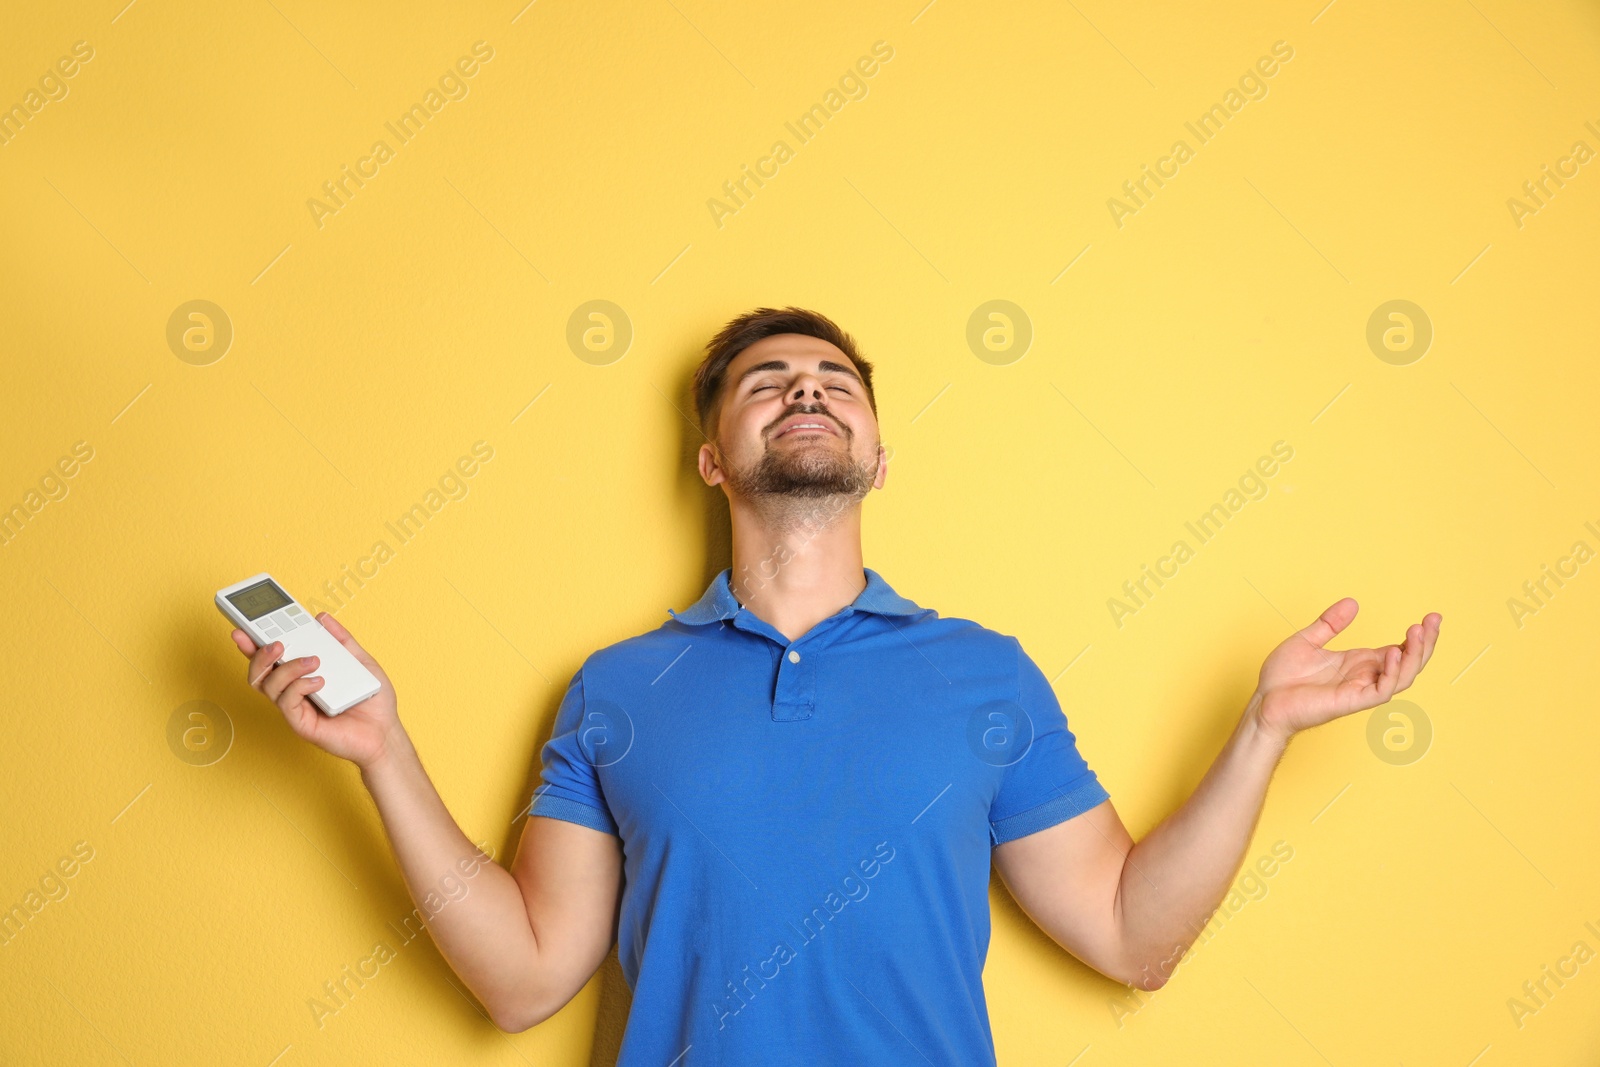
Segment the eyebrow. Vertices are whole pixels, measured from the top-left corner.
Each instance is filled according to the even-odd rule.
[[[773,359],[749,367],[740,375],[736,385],[740,384],[752,375],[768,371],[783,371],[789,369],[789,364],[781,359]],[[839,372],[847,374],[861,384],[860,378],[853,367],[827,360],[818,363],[818,373]]]

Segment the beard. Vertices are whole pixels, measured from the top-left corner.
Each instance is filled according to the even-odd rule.
[[[765,498],[818,499],[834,497],[862,498],[871,490],[876,468],[875,458],[870,467],[859,464],[848,454],[821,447],[812,447],[778,451],[767,450],[753,466],[728,471],[728,484],[733,491],[753,500]]]
[[[767,448],[759,460],[746,468],[729,470],[728,481],[730,489],[761,504],[776,504],[780,500],[823,500],[842,497],[850,501],[864,497],[872,487],[876,471],[876,456],[867,464],[859,464],[847,451],[854,440],[849,428],[840,425],[847,450],[842,453],[829,447],[804,447],[781,450]],[[785,415],[814,413],[801,408]]]
[[[872,490],[877,471],[877,449],[870,460],[858,462],[848,450],[854,439],[849,427],[832,420],[838,426],[847,447],[843,452],[818,442],[808,447],[779,449],[767,448],[756,462],[742,468],[728,467],[726,489],[748,500],[770,525],[786,534],[801,533],[812,536],[831,525]],[[792,409],[783,416],[818,413],[821,409],[802,408]]]

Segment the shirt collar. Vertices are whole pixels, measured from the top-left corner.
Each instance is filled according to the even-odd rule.
[[[696,626],[733,618],[742,608],[730,588],[731,568],[724,568],[711,582],[699,600],[690,607],[681,612],[668,609],[668,613],[678,621]],[[873,569],[863,567],[867,585],[849,607],[855,610],[887,615],[912,615],[931,610],[923,608],[914,602],[897,594],[887,581]]]

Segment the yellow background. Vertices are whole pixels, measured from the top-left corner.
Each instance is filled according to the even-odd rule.
[[[1600,1056],[1600,962],[1589,963],[1519,1028],[1506,1002],[1600,926],[1594,659],[1600,565],[1590,562],[1519,628],[1506,603],[1581,538],[1598,549],[1593,315],[1600,164],[1593,161],[1519,228],[1506,202],[1600,124],[1600,14],[1592,4],[1461,0],[1250,3],[1167,10],[1112,4],[704,4],[317,5],[295,0],[212,5],[112,1],[32,6],[11,16],[0,54],[0,104],[18,102],[79,39],[95,54],[0,152],[5,309],[0,508],[19,504],[78,440],[95,454],[0,552],[6,792],[0,908],[19,903],[80,840],[95,854],[0,952],[0,1059],[17,1064],[606,1063],[628,1003],[614,958],[562,1014],[525,1034],[502,1035],[484,1019],[426,938],[400,946],[391,926],[412,907],[354,769],[299,743],[245,680],[212,592],[265,568],[310,600],[481,439],[495,457],[337,613],[395,677],[403,719],[462,828],[507,862],[563,685],[590,650],[656,626],[727,562],[725,506],[693,474],[688,378],[707,336],[744,309],[795,302],[837,318],[874,361],[891,479],[866,505],[867,562],[913,600],[1018,636],[1055,685],[1083,749],[1137,837],[1187,797],[1235,722],[1266,651],[1344,594],[1363,608],[1338,645],[1390,643],[1431,609],[1445,618],[1434,662],[1407,695],[1433,723],[1431,748],[1406,766],[1378,759],[1362,713],[1297,738],[1280,766],[1247,860],[1284,840],[1295,855],[1143,1005],[1045,940],[997,887],[987,990],[1002,1064],[1584,1064]],[[1296,456],[1140,613],[1115,626],[1106,604],[1279,439]],[[453,100],[320,229],[306,205],[480,39],[495,51]],[[1295,51],[1247,106],[1120,229],[1106,205],[1279,40]],[[1418,303],[1435,328],[1426,356],[1404,367],[1379,361],[1364,339],[1369,314],[1392,298]],[[235,335],[223,359],[197,367],[167,347],[168,317],[195,298],[224,308]],[[1023,358],[994,366],[967,347],[968,316],[992,298],[1019,304],[1035,331]],[[596,366],[567,347],[568,316],[594,298],[624,308],[635,334],[623,358]],[[173,709],[199,699],[224,709],[236,735],[221,761],[186,764],[165,739]],[[808,145],[784,130],[881,39],[894,53]],[[306,1002],[382,939],[398,957],[319,1029]],[[719,228],[706,202],[782,137],[795,158]]]

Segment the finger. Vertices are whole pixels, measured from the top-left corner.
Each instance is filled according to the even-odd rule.
[[[283,649],[282,643],[275,641],[257,650],[252,656],[247,669],[247,679],[252,688],[259,689],[264,679],[272,669]]]
[[[1424,667],[1430,659],[1437,642],[1442,623],[1442,616],[1437,613],[1431,613],[1423,619],[1424,636],[1423,663]]]
[[[1402,652],[1397,683],[1395,688],[1397,692],[1407,689],[1412,683],[1422,667],[1422,658],[1424,627],[1419,624],[1408,628],[1406,637],[1402,646]]]
[[[274,701],[286,715],[295,714],[293,710],[303,703],[307,695],[322,687],[326,682],[321,676],[309,675],[296,678],[285,687]]]
[[[1347,627],[1359,610],[1359,606],[1353,597],[1345,597],[1325,610],[1318,619],[1300,631],[1300,635],[1316,647],[1321,648],[1334,636]]]
[[[1376,683],[1377,695],[1377,704],[1387,702],[1394,694],[1399,675],[1402,656],[1400,647],[1391,645],[1384,648],[1383,670]]]
[[[257,647],[252,639],[243,630],[236,628],[231,632],[230,636],[243,655],[250,658],[257,651]]]
[[[311,656],[290,660],[271,671],[263,681],[261,689],[269,698],[277,702],[284,691],[294,682],[317,669],[318,663],[317,657]]]
[[[1430,613],[1420,624],[1408,630],[1406,653],[1406,661],[1398,689],[1402,690],[1408,688],[1430,659],[1437,641],[1441,619],[1437,613]],[[1415,637],[1411,636],[1413,628],[1416,632]]]

